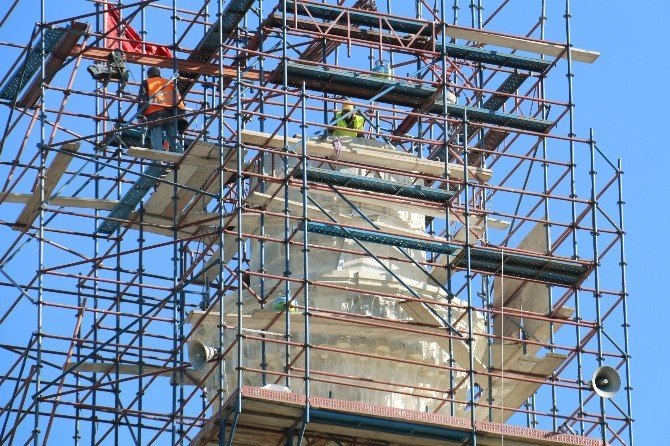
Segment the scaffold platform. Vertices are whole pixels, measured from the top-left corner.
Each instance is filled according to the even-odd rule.
[[[119,228],[121,221],[127,219],[131,213],[167,171],[167,167],[160,164],[152,164],[146,168],[139,179],[133,184],[128,192],[123,196],[118,204],[109,214],[105,220],[99,225],[98,232],[109,235]]]
[[[16,99],[21,92],[41,68],[42,63],[43,50],[45,56],[50,55],[58,43],[68,32],[68,28],[57,27],[44,30],[43,40],[38,38],[28,50],[24,58],[19,65],[0,90],[0,98],[10,102]]]
[[[398,196],[440,203],[444,203],[456,194],[455,192],[442,189],[437,189],[419,185],[405,185],[394,181],[330,170],[310,166],[307,169],[306,177],[308,181],[313,181],[335,186],[347,187],[349,188]],[[295,178],[301,178],[303,174],[302,169],[298,169],[294,175]]]
[[[327,398],[313,397],[309,399],[310,422],[304,424],[306,409],[304,395],[253,387],[241,387],[242,412],[236,416],[238,394],[231,395],[216,416],[209,418],[196,437],[191,441],[190,446],[212,446],[218,442],[221,422],[225,427],[226,436],[234,428],[233,445],[256,446],[260,443],[279,443],[288,435],[298,435],[304,426],[305,437],[320,445],[337,445],[340,440],[346,444],[355,439],[357,445],[390,444],[402,446],[459,446],[470,444],[471,430],[470,420],[445,415],[405,410]],[[477,444],[484,446],[498,446],[503,439],[505,443],[524,446],[603,446],[598,440],[568,434],[557,434],[545,431],[487,422],[477,422],[474,428]]]
[[[353,97],[367,100],[374,99],[379,102],[412,107],[420,107],[428,100],[434,97],[438,90],[433,87],[420,83],[412,83],[407,80],[389,79],[371,74],[364,74],[335,68],[323,69],[313,66],[295,62],[289,62],[286,67],[289,77],[289,84],[297,88],[304,82],[310,90]],[[492,110],[485,110],[465,105],[449,104],[446,111],[451,117],[462,118],[466,112],[470,120],[492,125],[498,125],[541,133],[549,130],[555,124],[550,121],[521,116]],[[440,105],[434,105],[429,109],[431,113],[442,113],[444,107]],[[279,82],[282,71],[281,66],[275,73],[275,81]]]

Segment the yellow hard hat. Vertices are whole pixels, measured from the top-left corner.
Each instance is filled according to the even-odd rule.
[[[347,102],[342,105],[342,111],[350,112],[353,111],[354,107],[353,103]]]

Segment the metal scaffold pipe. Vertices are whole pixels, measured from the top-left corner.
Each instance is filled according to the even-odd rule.
[[[454,0],[376,1],[246,0],[70,2],[68,12],[51,0],[14,0],[2,14],[0,97],[3,125],[0,171],[7,173],[0,192],[0,287],[9,292],[0,313],[0,324],[12,338],[0,343],[0,384],[10,392],[0,402],[0,443],[42,445],[70,436],[74,445],[167,443],[188,446],[251,444],[482,444],[633,445],[631,367],[622,170],[593,139],[576,136],[583,120],[575,114],[577,63],[593,64],[600,54],[573,46],[573,3]],[[147,68],[168,71],[165,95],[138,95],[152,77]],[[141,111],[160,111],[162,118],[140,121]],[[26,30],[23,22],[34,15],[37,27]]]

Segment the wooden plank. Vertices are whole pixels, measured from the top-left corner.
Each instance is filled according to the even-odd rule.
[[[50,197],[64,173],[72,159],[72,157],[67,152],[76,153],[80,147],[80,143],[71,143],[61,146],[62,151],[57,153],[49,166],[44,173],[44,185],[43,193],[44,197]],[[39,180],[34,193],[13,225],[13,229],[20,230],[24,232],[28,230],[39,213],[40,205],[40,199]]]
[[[363,164],[378,167],[425,174],[442,178],[445,172],[445,166],[443,162],[418,158],[412,155],[389,149],[359,145],[354,141],[345,141],[337,159],[343,161]],[[280,135],[275,135],[247,130],[242,130],[242,137],[243,143],[259,147],[267,146],[273,148],[284,149],[284,138]],[[307,147],[308,155],[324,158],[330,158],[334,156],[334,149],[331,141],[325,141],[307,140]],[[471,178],[476,178],[483,182],[488,181],[492,175],[492,170],[470,166],[469,171]],[[456,179],[463,179],[464,175],[463,165],[450,163],[448,165],[450,177]],[[299,147],[301,139],[289,137],[287,141],[288,146]]]
[[[565,45],[539,40],[496,33],[485,30],[481,30],[450,25],[446,26],[446,35],[453,38],[462,39],[483,44],[493,45],[506,48],[557,57],[567,58],[567,53],[565,50]],[[591,64],[595,62],[601,54],[599,52],[584,50],[576,48],[571,48],[572,60]]]
[[[77,372],[108,373],[112,374],[116,372],[117,363],[103,363],[99,362],[95,363],[85,362],[76,366],[73,371]],[[143,365],[141,374],[145,376],[155,375],[173,378],[173,370],[169,367],[162,367],[147,365]],[[204,380],[204,373],[191,368],[184,370],[183,380],[183,384],[190,385],[198,385]],[[130,375],[135,376],[140,375],[140,369],[138,364],[118,364],[118,370],[120,375]],[[72,363],[65,363],[62,370],[67,370],[76,365]]]
[[[160,215],[164,212],[166,208],[172,205],[172,198],[174,194],[174,185],[161,182],[144,206],[146,212],[152,214]],[[198,171],[199,167],[194,165],[182,165],[177,172],[177,184],[184,184]],[[168,179],[172,182],[174,179],[174,172],[168,172]],[[178,187],[177,194],[179,191]]]
[[[519,407],[534,393],[539,389],[542,384],[524,381],[515,381],[517,384],[514,389],[509,392],[505,397],[503,405],[509,407]],[[563,354],[549,353],[534,364],[528,372],[529,374],[549,378],[554,372],[565,360],[567,356]],[[505,419],[509,418],[510,415]]]
[[[386,196],[382,194],[373,194],[360,191],[356,195],[350,194],[346,194],[347,199],[356,204],[372,206],[386,207],[427,216],[439,219],[445,219],[447,211],[446,208],[439,205],[433,206],[429,206],[421,204],[409,198],[405,199],[401,197],[393,196]],[[333,198],[338,196],[333,190],[318,190],[318,193],[327,195]],[[300,184],[290,184],[291,188],[299,189],[303,186]]]
[[[140,147],[132,146],[126,150],[126,155],[138,158],[173,163],[177,163],[181,161],[185,157],[181,154],[167,151],[159,151],[151,149]]]
[[[463,27],[446,24],[446,36],[480,43],[489,44],[512,49],[521,50],[548,55],[559,56],[564,45],[526,37],[512,36],[502,33]],[[395,43],[400,46],[412,48],[427,42],[426,36],[432,31],[433,35],[439,34],[441,30],[438,24],[419,20],[415,22],[417,26],[424,26],[425,36],[409,35],[405,38],[413,40],[406,43],[397,43],[392,41],[391,36],[385,34],[381,35],[374,30],[366,30],[372,35],[367,38],[358,34],[363,34],[359,28],[351,27],[351,33],[345,33],[341,28],[347,29],[340,25],[347,19],[343,19],[340,23],[338,34],[338,24],[330,23],[326,31],[344,38],[350,37],[368,40],[375,42]],[[574,48],[573,60],[589,63],[593,63],[598,57],[600,53]],[[295,20],[301,29],[312,29]],[[384,24],[385,19],[381,16],[379,20],[388,30],[388,25]],[[277,25],[276,14],[270,25]],[[294,21],[291,17],[290,22],[293,27]],[[435,46],[439,48],[439,42],[436,42]],[[318,32],[324,32],[319,27]]]
[[[267,429],[270,428],[274,428],[282,430],[292,427],[298,421],[292,417],[276,416],[278,415],[271,416],[267,416],[267,414],[256,414],[245,411],[240,415],[239,423],[243,425],[247,425],[262,426]]]
[[[179,153],[164,151],[158,151],[151,149],[136,147],[131,147],[126,151],[126,155],[139,158],[150,160],[166,162],[175,164],[179,162],[183,165],[187,165],[203,167],[207,167],[211,170],[215,170],[218,163],[218,158],[207,158],[190,153],[186,155],[183,155]]]
[[[78,41],[87,30],[88,25],[80,22],[72,22],[66,33],[61,38],[48,56],[45,65],[45,73],[43,77],[40,70],[24,93],[20,100],[15,104],[19,107],[33,108],[41,94],[41,84],[43,79],[46,84],[50,82],[55,74],[60,70],[70,53]]]
[[[369,444],[367,440],[374,440],[376,445],[381,441],[395,446],[416,445],[416,438],[408,435],[384,432],[362,428],[348,427],[325,423],[309,422],[307,436],[311,434],[331,435],[335,437],[340,436],[347,438],[355,437],[357,440],[365,442],[360,444]],[[295,428],[300,423],[300,416],[294,417],[289,417],[276,415],[268,416],[267,412],[249,413],[246,410],[240,415],[236,431],[234,444],[238,445],[237,432],[246,428],[256,441],[253,445],[257,446],[263,444],[258,438],[265,435],[264,431],[272,429],[283,433],[290,428]],[[461,446],[460,442],[421,438],[421,446]],[[339,444],[331,440],[325,444],[333,445]]]
[[[418,444],[422,446],[462,446],[463,442],[455,442],[442,439],[435,439],[385,432],[380,430],[360,428],[312,422],[309,425],[310,432],[314,432],[326,434],[340,435],[346,438],[354,437],[358,439],[362,439],[363,443],[357,442],[353,444],[371,444],[369,441],[375,441],[372,444],[387,444],[395,446],[414,446]],[[335,445],[338,443],[330,443]]]
[[[416,301],[405,301],[400,303],[400,305],[408,314],[411,318],[417,322],[431,326],[438,327],[442,327],[443,325],[439,318],[432,313],[426,306],[424,303]]]
[[[190,149],[187,155],[164,151],[159,151],[138,147],[132,147],[127,150],[127,155],[139,158],[172,163],[175,164],[181,162],[181,166],[178,175],[178,183],[193,189],[202,189],[204,185],[212,174],[219,167],[219,150],[217,145],[205,142],[196,142]],[[173,185],[161,183],[153,196],[147,203],[147,208],[153,213],[160,214],[166,216],[172,216],[173,206],[172,208]],[[179,188],[177,192],[177,207],[181,213],[184,208],[198,193],[184,188]],[[212,188],[218,190],[218,177],[212,181],[205,191],[211,193]],[[237,155],[235,151],[228,160],[226,166],[234,166],[237,161]],[[232,172],[224,172],[224,183],[232,176]],[[243,151],[243,156],[247,153]]]
[[[48,199],[48,204],[55,206],[69,207],[87,209],[112,210],[119,202],[115,200],[110,200],[79,197],[70,197],[56,196]],[[33,195],[34,194],[16,193],[0,193],[0,202],[17,203],[28,203]]]
[[[218,164],[220,157],[219,150],[219,146],[212,142],[202,141],[200,140],[193,143],[189,150],[190,155],[212,160],[215,160]],[[232,148],[224,146],[224,159],[229,158],[228,164],[234,163],[237,159],[237,151]],[[242,150],[243,159],[247,151]]]
[[[536,355],[543,347],[536,344],[509,341],[503,345],[499,342],[494,343],[491,347],[493,360],[493,367],[499,369],[503,368],[508,369],[515,368],[514,364],[522,355]],[[535,331],[533,335],[541,342],[545,343],[549,341],[549,328],[550,324],[546,323],[542,330]],[[573,308],[563,307],[557,313],[557,317],[568,319],[574,312]],[[556,334],[562,326],[559,318],[550,326]]]
[[[503,373],[507,375],[503,378],[494,378],[491,382],[493,404],[509,408],[519,408],[542,386],[543,382],[516,380],[513,374],[531,375],[538,381],[540,377],[549,378],[562,363],[566,359],[566,355],[552,353],[548,353],[545,357],[541,358],[525,355],[516,362],[514,369],[504,369]],[[516,413],[514,410],[505,410],[494,408],[492,421],[503,423]],[[489,407],[477,407],[475,417],[479,420],[488,420]],[[487,379],[483,379],[479,384],[483,390],[482,398],[489,398],[489,384]]]
[[[490,45],[548,55],[556,57],[560,55],[565,46],[557,43],[525,37],[508,35],[508,34],[458,26],[447,24],[446,36]],[[362,29],[354,26],[345,26],[341,24],[329,23],[326,32],[332,35],[348,39],[349,37],[376,42],[392,43],[401,47],[417,49],[431,49],[430,40],[424,36],[410,35],[397,37],[392,34],[380,33],[375,30]],[[593,63],[600,56],[598,52],[573,48],[572,53],[573,60],[586,63]],[[297,24],[298,28],[321,32],[325,32],[316,26],[316,22],[291,18],[289,22],[291,27]],[[275,14],[269,24],[275,26],[280,25],[280,14]],[[434,24],[424,21],[419,23],[430,29]],[[442,31],[437,23],[434,34],[438,34]],[[439,42],[435,42],[437,48],[439,49]],[[379,21],[383,23],[384,18]],[[563,58],[568,57],[562,54]]]
[[[498,308],[504,307],[517,309],[545,315],[549,313],[549,287],[544,284],[499,276],[495,276],[494,281],[494,306]],[[523,318],[516,316],[504,316],[506,317],[494,316],[494,335],[518,336],[519,325],[523,325],[526,332],[545,342],[549,339],[549,322],[530,318]],[[545,224],[537,223],[518,245],[518,249],[543,254],[547,252],[549,246]],[[568,309],[561,315],[567,318],[571,316],[572,310]],[[554,329],[560,328],[560,322]]]
[[[180,188],[177,193],[177,209],[181,213],[194,198],[202,198],[205,202],[205,206],[212,198],[203,197],[201,192],[215,171],[207,167],[200,167],[186,182],[185,186],[198,190],[198,192],[191,190]],[[171,202],[168,202],[167,206],[163,209],[162,215],[172,217],[174,208]],[[218,188],[219,182],[217,173],[215,178],[211,180],[210,186],[207,189],[211,188],[212,186],[216,186],[216,193],[219,193]],[[225,171],[224,176],[224,183],[226,178],[229,178],[231,174]]]
[[[210,182],[205,191],[210,194],[219,194],[219,184],[221,180],[220,180],[218,176]],[[223,172],[223,185],[228,184],[236,173],[234,172]],[[242,172],[248,172],[252,169],[253,165],[252,163],[244,163],[242,167]]]
[[[282,401],[273,402],[269,404],[264,400],[251,397],[247,399],[245,397],[245,408],[252,412],[268,414],[269,415],[289,416],[299,418],[304,412],[304,410],[298,406]]]
[[[193,143],[186,154],[167,151],[158,151],[148,148],[132,146],[126,150],[126,155],[140,158],[173,163],[182,162],[182,164],[210,167],[215,170],[217,165],[212,165],[213,161],[219,163],[219,149],[217,145],[213,143],[199,141]],[[231,149],[225,148],[224,153],[224,159],[228,159],[227,164],[234,164],[237,159],[237,152]],[[243,157],[247,151],[242,151]]]
[[[233,445],[238,446],[279,445],[285,441],[285,434],[281,432],[273,433],[266,432],[256,428],[250,429],[246,426],[238,425],[235,431],[234,437],[235,437]],[[220,446],[218,439],[218,432],[212,434],[213,436],[205,443],[197,443],[201,445],[212,446]],[[191,446],[195,446],[195,444],[191,442]]]
[[[193,200],[200,200],[199,205],[204,207],[213,198],[206,196],[201,191],[215,195],[219,193],[219,172],[211,167],[219,165],[218,155],[216,158],[206,158],[208,161],[208,165],[200,168],[185,184],[189,188],[198,190],[198,192],[182,188],[178,190],[177,208],[182,212]],[[222,173],[224,185],[228,183],[235,173],[225,171]],[[173,214],[173,206],[169,205],[164,210],[162,215],[171,217]],[[227,165],[236,164],[236,155],[229,161]],[[243,166],[243,171],[247,171],[249,164]]]
[[[484,227],[483,225],[484,219],[482,215],[475,215],[470,218],[470,223],[469,227],[471,240],[473,238],[477,240],[481,239],[484,235]],[[487,227],[490,229],[495,229],[504,230],[508,229],[510,225],[509,221],[487,216],[486,221]],[[465,222],[462,218],[458,220],[463,224],[454,235],[454,239],[464,242],[465,240]]]

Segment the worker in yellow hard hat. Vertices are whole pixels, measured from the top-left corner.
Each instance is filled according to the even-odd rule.
[[[329,129],[328,133],[333,136],[338,137],[364,137],[364,133],[362,132],[365,122],[365,118],[358,110],[354,111],[354,105],[350,102],[346,101],[342,106],[342,110],[335,113],[334,125],[338,128],[336,129]]]

